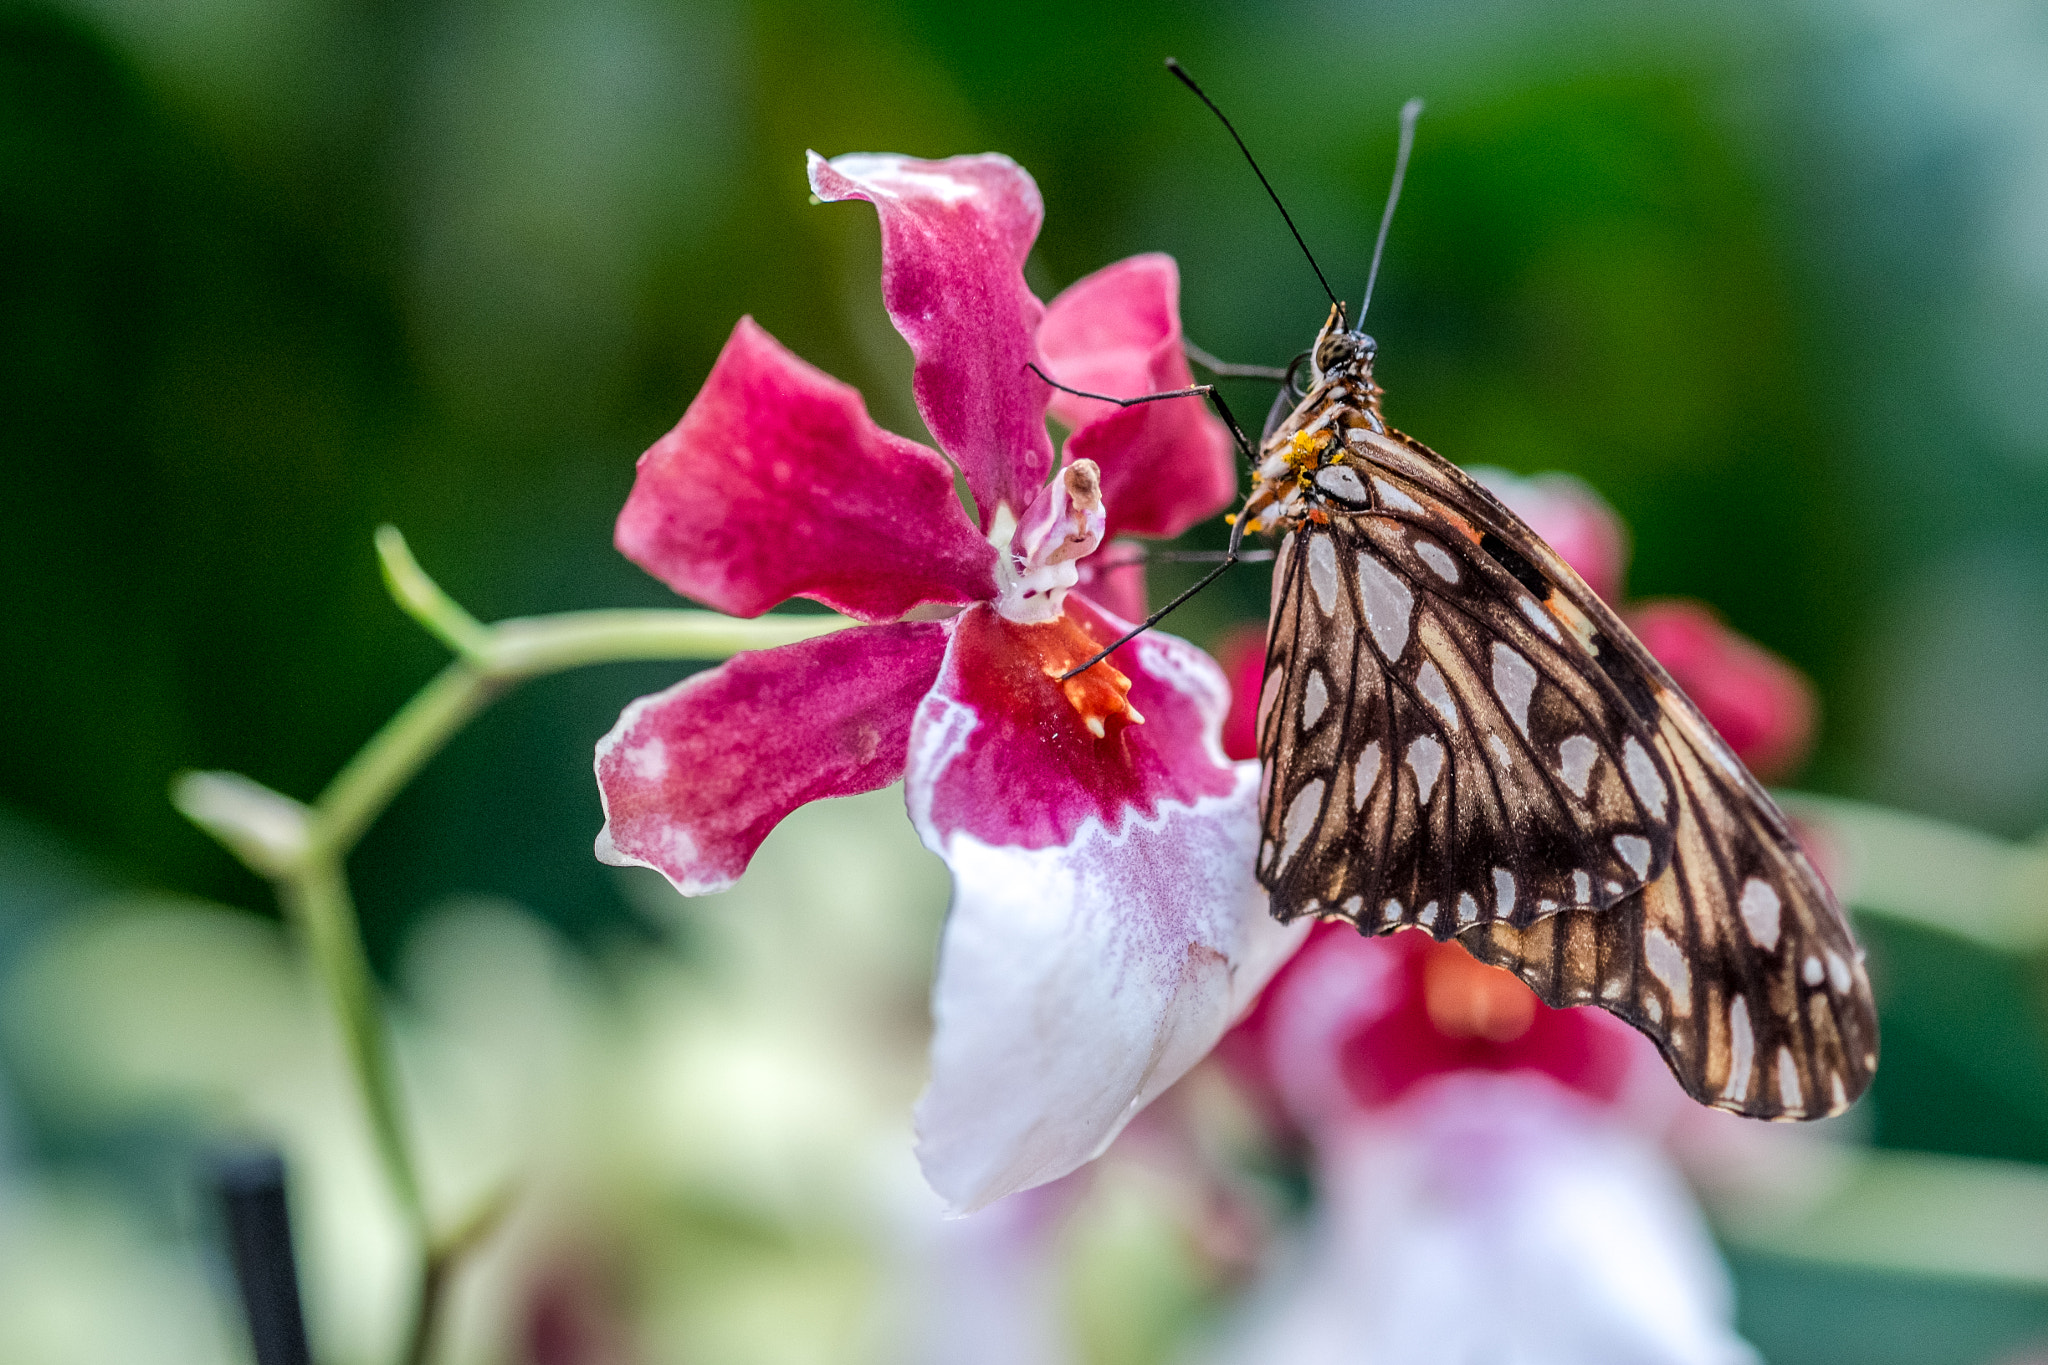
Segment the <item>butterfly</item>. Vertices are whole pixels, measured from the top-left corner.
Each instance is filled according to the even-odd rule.
[[[1418,928],[1516,974],[1551,1006],[1599,1004],[1649,1035],[1695,1100],[1755,1117],[1804,1120],[1842,1112],[1866,1090],[1877,1064],[1877,1017],[1863,957],[1838,906],[1772,800],[1621,620],[1539,536],[1477,481],[1382,419],[1373,338],[1347,327],[1339,304],[1290,378],[1262,439],[1246,529],[1278,532],[1269,645],[1258,720],[1262,837],[1257,870],[1277,918],[1342,918],[1373,934]]]

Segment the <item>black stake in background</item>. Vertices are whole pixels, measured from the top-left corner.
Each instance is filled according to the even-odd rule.
[[[240,1292],[257,1365],[310,1365],[311,1356],[304,1322],[292,1240],[282,1155],[271,1149],[252,1149],[220,1156],[212,1162],[211,1178],[222,1212],[227,1246]]]

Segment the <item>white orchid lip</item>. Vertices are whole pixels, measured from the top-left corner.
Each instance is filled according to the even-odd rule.
[[[1079,582],[1079,561],[1099,548],[1107,526],[1099,466],[1085,458],[1069,464],[1041,490],[1009,536],[1005,547],[999,539],[997,611],[1006,619],[1021,624],[1040,624],[1056,620],[1063,612],[1066,593]],[[1002,534],[1006,521],[1007,508],[999,510],[993,538]]]

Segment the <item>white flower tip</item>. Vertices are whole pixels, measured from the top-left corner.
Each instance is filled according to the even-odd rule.
[[[309,840],[309,808],[241,774],[221,771],[200,771],[181,774],[172,784],[171,800],[181,813],[222,842],[254,870],[272,876],[289,868],[303,856]]]

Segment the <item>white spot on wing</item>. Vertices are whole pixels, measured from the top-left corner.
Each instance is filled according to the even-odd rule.
[[[1415,552],[1430,570],[1447,583],[1455,585],[1460,581],[1460,571],[1456,560],[1448,551],[1432,541],[1419,538],[1414,541]]]
[[[1423,909],[1418,918],[1418,923],[1425,928],[1433,928],[1438,912],[1438,903],[1432,900]]]
[[[1644,1005],[1647,1013],[1653,1023],[1661,1023],[1663,1012],[1661,1003],[1655,996],[1645,997]]]
[[[1830,982],[1836,993],[1848,993],[1852,979],[1847,962],[1838,954],[1832,950],[1828,950],[1826,954]]]
[[[1314,727],[1326,710],[1328,702],[1328,691],[1322,675],[1319,669],[1311,668],[1304,692],[1301,717],[1301,728],[1305,731]]]
[[[1339,913],[1346,917],[1355,919],[1361,910],[1363,905],[1362,895],[1353,895],[1343,902],[1338,908]]]
[[[1576,797],[1582,799],[1586,798],[1591,772],[1599,754],[1599,747],[1588,735],[1580,734],[1568,737],[1560,745],[1561,776]]]
[[[1529,710],[1538,678],[1535,668],[1520,654],[1503,643],[1494,643],[1492,650],[1493,684],[1496,692],[1517,727],[1526,738],[1529,734]]]
[[[1830,1076],[1832,1099],[1831,1112],[1839,1112],[1847,1108],[1848,1103],[1844,1086],[1840,1074],[1831,1071]]]
[[[1403,908],[1397,899],[1389,899],[1385,904],[1382,911],[1383,919],[1388,923],[1398,922],[1403,914]]]
[[[1690,970],[1682,950],[1660,929],[1654,926],[1647,929],[1644,936],[1644,960],[1650,971],[1673,996],[1674,1002],[1689,1002],[1691,998]]]
[[[1510,768],[1512,761],[1512,752],[1506,743],[1495,733],[1489,733],[1487,738],[1488,748],[1498,764],[1503,768]]]
[[[1457,902],[1457,917],[1459,925],[1469,925],[1476,921],[1479,913],[1479,907],[1474,897],[1468,892],[1460,892]]]
[[[1563,635],[1558,625],[1535,599],[1525,594],[1520,594],[1517,604],[1525,616],[1540,630],[1556,643],[1563,643]]]
[[[1516,900],[1516,884],[1513,876],[1507,869],[1496,867],[1492,874],[1496,892],[1497,902],[1495,914],[1497,918],[1506,919],[1512,914]]]
[[[1314,477],[1315,485],[1325,493],[1349,506],[1362,508],[1368,504],[1369,499],[1365,486],[1354,470],[1344,465],[1331,465],[1318,470]]]
[[[1322,611],[1326,614],[1333,612],[1337,604],[1339,589],[1335,551],[1331,537],[1319,534],[1309,537],[1308,574],[1312,590]]]
[[[1361,809],[1376,784],[1382,760],[1380,743],[1376,740],[1367,744],[1357,760],[1354,773],[1353,798],[1354,810]]]
[[[1669,793],[1661,775],[1645,749],[1633,735],[1624,744],[1624,767],[1629,782],[1638,797],[1660,822],[1665,819]]]
[[[1639,877],[1647,877],[1653,848],[1648,840],[1638,835],[1626,834],[1614,836],[1613,845],[1619,855]]]
[[[1423,513],[1423,507],[1404,492],[1382,478],[1376,477],[1371,480],[1374,491],[1378,496],[1383,507],[1402,512],[1419,515]]]
[[[1278,867],[1285,867],[1315,825],[1318,817],[1325,785],[1319,777],[1305,785],[1290,804],[1283,825],[1284,844],[1278,859]]]
[[[1443,719],[1450,730],[1455,734],[1459,728],[1459,716],[1456,704],[1440,672],[1432,661],[1425,661],[1417,674],[1416,687],[1422,696]]]
[[[1754,1061],[1754,1038],[1745,997],[1737,996],[1729,1008],[1729,1024],[1731,1059],[1730,1071],[1722,1094],[1723,1098],[1740,1101],[1745,1100],[1749,1090]]]
[[[1406,757],[1417,782],[1419,803],[1426,806],[1442,769],[1445,755],[1442,744],[1432,736],[1420,736],[1409,745]]]
[[[1590,875],[1585,870],[1578,870],[1573,873],[1574,904],[1586,905],[1591,903],[1591,892],[1592,888]]]
[[[1752,940],[1764,951],[1774,951],[1779,937],[1782,903],[1775,889],[1762,879],[1753,877],[1745,882],[1739,903],[1740,912]]]
[[[1361,552],[1358,557],[1358,577],[1369,627],[1376,644],[1385,658],[1390,662],[1400,659],[1408,640],[1414,596],[1408,586],[1374,556]],[[1327,538],[1319,537],[1317,542],[1327,544]]]
[[[1817,956],[1808,956],[1805,960],[1802,970],[1803,978],[1808,986],[1818,986],[1824,978],[1825,970],[1821,961]]]
[[[1803,1095],[1794,1058],[1789,1048],[1781,1046],[1777,1056],[1778,1081],[1782,1105],[1786,1111],[1795,1113],[1804,1110]]]

